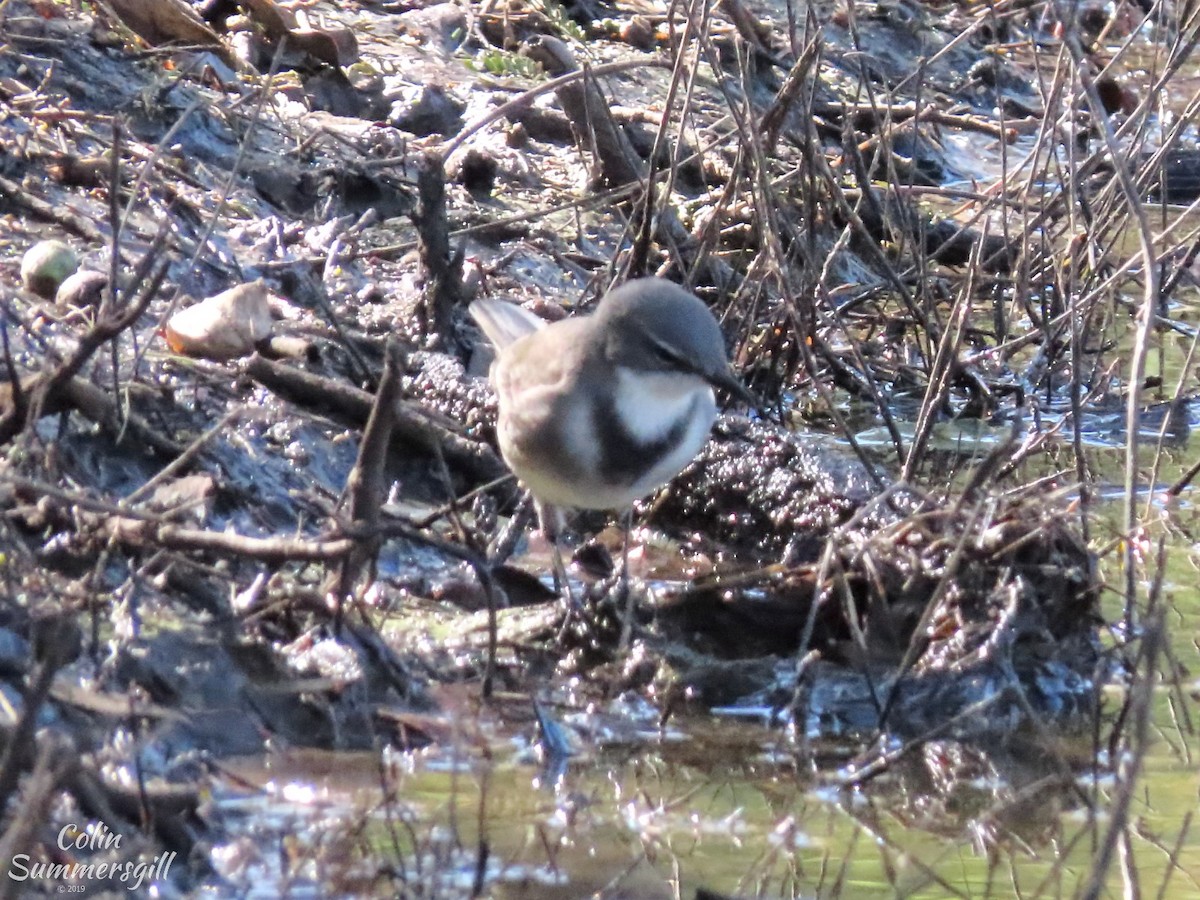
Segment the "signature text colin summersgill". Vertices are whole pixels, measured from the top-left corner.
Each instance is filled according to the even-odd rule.
[[[14,856],[8,870],[8,877],[15,881],[121,881],[131,891],[138,890],[145,881],[157,881],[166,877],[177,853],[173,851],[160,854],[149,862],[125,861],[86,863],[82,862],[54,863],[43,861],[32,862],[29,854],[18,854]],[[58,834],[57,845],[62,851],[97,850],[115,850],[121,847],[122,836],[114,833],[102,822],[92,822],[84,830],[73,824],[66,824]]]

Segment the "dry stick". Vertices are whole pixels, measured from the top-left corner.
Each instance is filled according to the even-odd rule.
[[[1067,323],[1066,317],[1072,314],[1072,309],[1068,308],[1053,317],[1040,322],[1040,329],[1012,339],[991,348],[987,353],[1001,359],[1005,359],[1024,349],[1030,344],[1042,339],[1043,335],[1055,328],[1064,327]],[[1100,283],[1082,296],[1076,305],[1088,310],[1094,307],[1107,291],[1111,291],[1116,282],[1128,276],[1142,258],[1136,254],[1117,267]],[[1163,326],[1189,338],[1195,336],[1195,329],[1157,314],[1153,317],[1155,325]],[[1200,199],[1191,208],[1200,209]]]
[[[610,188],[590,193],[587,197],[575,199],[552,206],[510,215],[450,231],[448,236],[452,239],[471,235],[514,224],[538,220],[563,211],[572,210],[582,211],[600,208],[608,208],[637,193],[641,188],[640,184],[635,183]],[[346,260],[353,260],[365,257],[390,257],[407,253],[418,246],[416,239],[398,243],[373,247],[362,247],[341,257]],[[301,264],[318,265],[324,261],[325,257],[307,256],[298,256],[285,260],[271,261],[263,264],[263,268],[270,270],[291,267]],[[708,151],[724,142],[728,135],[717,134],[693,154],[681,160],[680,165],[699,159]],[[671,170],[655,172],[654,179],[665,180],[673,175]]]
[[[657,163],[668,131],[671,115],[683,76],[685,57],[681,51],[675,55],[666,96],[662,104],[664,111],[648,159],[648,170],[644,179],[638,179],[644,186],[632,216],[636,232],[632,250],[628,256],[624,268],[626,276],[644,274],[649,254],[656,205]],[[667,168],[667,178],[662,193],[662,207],[667,207],[677,171],[679,148],[682,144],[683,119],[686,114],[700,59],[696,56],[690,68],[688,96],[683,107],[680,123],[680,139],[677,143],[672,165]],[[708,19],[708,7],[705,3],[701,23],[697,25],[694,7],[688,14],[681,48],[688,46],[693,39],[692,32],[695,28],[704,29]]]
[[[330,562],[344,558],[358,543],[358,538],[337,536],[321,539],[307,540],[296,538],[255,538],[229,532],[218,532],[134,519],[125,513],[105,523],[109,536],[122,545],[141,550],[157,550],[162,549],[202,551],[236,556],[274,564],[299,561]]]
[[[1130,831],[1128,827],[1122,830],[1118,849],[1119,865],[1124,885],[1123,896],[1128,897],[1141,897],[1142,893],[1133,854],[1133,849]]]
[[[635,193],[640,188],[636,184],[611,188],[592,194],[585,198],[575,199],[553,206],[518,213],[450,231],[449,238],[457,238],[525,222],[535,221],[557,213],[573,209],[584,210],[609,207]],[[368,257],[386,258],[405,254],[418,247],[416,239],[399,243],[372,247],[363,247],[347,254],[342,259],[353,260]],[[303,263],[316,265],[322,262],[321,258],[301,256],[267,263],[263,266],[270,269],[290,267]],[[656,177],[663,179],[669,173],[659,172]]]
[[[611,184],[637,183],[645,191],[643,167],[628,138],[613,119],[607,100],[590,77],[583,86],[567,82],[557,93],[559,101],[577,133],[587,138],[605,179]],[[661,243],[671,248],[681,270],[685,271],[698,263],[700,252],[693,237],[681,223],[673,206],[663,204],[658,213],[655,235]],[[543,37],[535,48],[539,57],[561,67],[571,68],[577,65],[568,47],[560,40]],[[738,277],[731,267],[721,259],[709,258],[705,262],[711,282],[719,287],[727,287],[737,283]],[[605,67],[596,67],[596,73]]]
[[[741,0],[718,0],[717,4],[725,14],[745,44],[751,48],[755,53],[781,69],[787,69],[788,65],[779,58],[765,42],[771,35],[772,26],[759,20],[744,4]]]
[[[34,736],[33,740],[36,744],[36,758],[31,771],[25,781],[19,803],[14,804],[14,811],[0,842],[0,853],[5,860],[14,860],[20,854],[26,853],[34,846],[38,836],[53,819],[52,809],[63,800],[62,789],[79,767],[79,756],[69,738],[60,732],[48,730],[43,734]],[[9,875],[0,886],[0,900],[7,900],[25,895],[21,883],[10,868]],[[62,889],[63,883],[59,882],[58,887]]]
[[[479,485],[458,496],[454,497],[420,518],[410,518],[410,522],[416,527],[425,528],[430,527],[443,518],[457,511],[460,506],[472,500],[477,496],[487,493],[510,481],[515,481],[516,476],[510,472],[491,481]],[[444,457],[437,455],[441,467],[445,467]]]
[[[255,354],[246,364],[246,374],[270,390],[294,402],[325,406],[356,421],[365,422],[370,414],[373,399],[371,394],[342,382],[305,372],[292,366],[270,361]],[[508,471],[488,446],[464,437],[439,424],[418,406],[399,399],[393,429],[395,439],[423,448],[439,447],[449,461],[474,477],[486,480],[498,479]]]
[[[1088,542],[1091,531],[1088,514],[1091,496],[1089,475],[1082,434],[1085,374],[1083,365],[1089,333],[1083,328],[1083,323],[1089,319],[1096,303],[1084,303],[1080,297],[1076,282],[1078,266],[1069,266],[1070,281],[1063,286],[1063,295],[1070,298],[1066,308],[1070,315],[1070,371],[1069,400],[1072,418],[1071,443],[1080,500],[1078,521],[1084,541]],[[1075,195],[1081,185],[1078,178],[1070,178],[1066,193],[1068,208],[1066,227],[1070,235],[1079,234],[1079,227],[1076,218],[1079,207]],[[1032,178],[1025,189],[1032,190]],[[1088,383],[1095,384],[1096,379],[1090,379]]]
[[[734,176],[727,180],[699,232],[685,233],[680,225],[674,208],[668,204],[676,173],[684,161],[680,156],[685,125],[691,119],[703,59],[714,57],[710,44],[711,6],[694,3],[688,11],[683,34],[675,36],[674,10],[671,11],[672,45],[678,48],[676,75],[680,70],[686,49],[693,45],[703,47],[703,52],[693,52],[687,75],[688,79],[686,93],[680,113],[680,138],[671,172],[671,183],[665,192],[659,208],[659,237],[670,246],[687,283],[694,283],[705,270],[709,280],[727,293],[739,294],[746,283],[740,276],[714,254],[720,237],[720,222],[737,195],[737,190],[743,167],[744,147],[739,140],[731,170]],[[730,135],[742,132],[742,125],[731,105],[730,111],[712,124],[710,130],[714,132],[730,118],[736,126]],[[715,138],[692,158],[698,158],[717,146],[719,140]],[[699,20],[696,14],[697,5],[702,6]],[[722,143],[727,135],[719,137]]]
[[[1200,460],[1188,468],[1167,490],[1168,495],[1173,497],[1177,496],[1187,488],[1200,472]]]
[[[665,60],[651,58],[608,63],[590,67],[586,70],[576,69],[526,91],[467,126],[454,137],[440,148],[443,158],[448,159],[471,136],[488,125],[504,117],[510,112],[528,107],[534,99],[543,94],[557,91],[564,86],[585,78],[595,78],[637,68],[650,67],[670,68],[672,64]],[[408,157],[396,157],[378,161],[379,164],[393,165],[408,162]]]
[[[87,218],[67,211],[27,192],[19,183],[0,176],[0,198],[4,198],[16,208],[25,210],[41,220],[59,225],[68,231],[79,236],[91,243],[102,244],[105,239],[104,234]]]
[[[106,535],[125,545],[141,549],[202,550],[236,555],[268,562],[307,561],[323,561],[341,558],[352,546],[353,538],[337,535],[323,539],[251,538],[228,532],[216,532],[177,526],[161,515],[125,509],[117,505],[63,490],[50,483],[16,476],[0,472],[0,483],[8,484],[22,494],[36,497],[58,509],[96,513],[104,517],[96,523]]]
[[[150,449],[158,455],[173,458],[183,451],[183,447],[162,435],[140,416],[130,413],[123,418],[117,401],[102,389],[83,378],[76,376],[66,382],[51,396],[45,397],[39,408],[40,416],[51,415],[65,411],[74,411],[102,428],[116,440],[120,440],[127,432],[132,434],[136,442]],[[38,373],[7,383],[0,382],[0,409],[25,408],[26,399],[43,389],[49,375]]]
[[[1171,723],[1180,739],[1178,746],[1173,744],[1172,748],[1182,757],[1182,762],[1189,767],[1195,767],[1195,758],[1190,745],[1191,740],[1197,733],[1196,724],[1193,720],[1192,703],[1190,698],[1191,686],[1182,684],[1182,678],[1186,676],[1190,678],[1190,671],[1178,658],[1177,654],[1170,642],[1166,642],[1162,649],[1164,660],[1161,666],[1162,674]]]
[[[147,156],[129,193],[130,198],[120,222],[120,232],[126,232],[139,193],[147,180],[149,173],[157,167],[164,148],[169,148],[175,136],[185,123],[201,104],[200,98],[196,98],[183,111],[159,141],[155,144],[151,153]],[[127,147],[131,155],[145,155],[145,151],[139,151],[132,147]]]
[[[122,143],[122,125],[120,117],[114,117],[112,124],[112,142],[108,192],[110,236],[109,280],[107,292],[102,293],[97,315],[100,319],[119,305],[120,289],[118,277],[123,220],[119,211]],[[121,398],[120,385],[119,348],[115,338],[109,344],[113,397]]]
[[[807,333],[791,281],[781,275],[786,272],[785,255],[778,236],[785,230],[776,211],[784,205],[775,201],[776,193],[769,177],[768,150],[761,137],[768,131],[765,114],[758,128],[745,126],[752,113],[747,109],[744,116],[738,116],[731,105],[731,113],[739,126],[739,153],[746,151],[754,163],[752,189],[758,199],[757,207],[765,222],[760,231],[779,270],[788,302],[788,312],[799,338],[798,342],[808,371],[815,371],[815,358],[808,339],[817,340],[815,333]],[[881,490],[884,486],[883,479],[866,453],[854,436],[851,429],[835,403],[827,386],[819,380],[813,381],[844,436],[862,463],[867,474]],[[843,331],[866,378],[870,390],[886,421],[890,423],[899,450],[901,446],[899,435],[882,399],[882,395],[861,354],[861,350],[843,326]],[[827,258],[818,284],[823,284],[835,254],[831,253]],[[827,307],[832,309],[827,292],[818,292]],[[814,135],[810,127],[805,133],[810,142]]]
[[[983,237],[975,226],[988,217],[993,198],[977,194],[971,198],[977,205],[974,214],[960,220],[954,216],[939,219],[914,207],[912,201],[927,193],[946,194],[945,189],[924,187],[919,185],[890,183],[886,185],[871,184],[859,189],[842,189],[846,198],[857,198],[856,208],[860,208],[866,193],[867,207],[871,213],[893,208],[897,209],[904,239],[916,238],[914,266],[904,272],[904,278],[915,270],[915,280],[923,281],[922,268],[929,258],[954,265],[960,261],[959,255],[966,244],[968,257],[978,243],[985,245],[980,268],[990,273],[1011,271],[1018,246],[1008,237]],[[880,215],[876,240],[886,239],[889,221]],[[930,225],[938,227],[939,231],[929,232]]]
[[[221,432],[245,412],[246,407],[242,405],[229,410],[217,423],[198,437],[185,449],[181,448],[175,458],[148,481],[121,500],[121,504],[132,505],[150,494],[155,488],[188,466],[210,440]]]
[[[820,273],[815,280],[817,297],[831,319],[842,332],[863,381],[887,429],[896,449],[898,459],[903,461],[905,454],[903,438],[871,368],[867,363],[858,342],[852,339],[844,318],[832,301],[830,292],[819,287],[827,283],[834,261],[851,239],[853,223],[848,223],[839,235],[832,250],[821,264]],[[820,147],[819,139],[811,117],[807,117],[800,148],[804,158],[825,184],[827,194],[849,210],[850,206]],[[812,338],[831,365],[840,366],[842,362],[817,335],[814,321],[811,335],[801,334],[800,346],[805,355],[805,364],[815,370],[813,349],[809,347],[807,337]],[[839,427],[857,454],[867,465],[867,471],[874,473],[874,466],[870,464],[840,412],[834,412]],[[833,403],[828,388],[819,380],[813,380],[828,409],[836,410],[837,404]],[[816,213],[810,210],[810,221],[816,221]],[[873,478],[882,487],[881,479],[873,474]],[[816,182],[808,193],[813,194]],[[788,310],[796,317],[799,312]],[[813,229],[809,229],[810,243]],[[894,275],[889,265],[886,270]],[[864,197],[860,196],[859,203],[864,202]]]
[[[1166,251],[1161,258],[1165,259],[1173,252],[1178,253],[1186,244],[1187,248],[1178,259],[1178,263],[1162,287],[1163,296],[1168,299],[1173,296],[1179,283],[1194,264],[1200,254],[1200,227],[1197,227],[1170,251]],[[1191,205],[1200,207],[1200,197]],[[1160,240],[1166,237],[1164,233]],[[1169,231],[1172,226],[1167,226]]]
[[[388,451],[402,389],[403,357],[399,342],[390,336],[385,345],[384,364],[379,387],[361,440],[358,457],[347,479],[347,490],[349,497],[349,518],[353,528],[365,531],[368,536],[355,546],[342,562],[336,582],[328,588],[336,593],[335,629],[340,633],[343,621],[345,599],[352,594],[355,583],[365,565],[376,558],[381,544],[378,538],[373,536],[380,522],[380,509],[385,497],[385,469]]]
[[[1183,405],[1186,385],[1190,380],[1192,367],[1200,340],[1200,328],[1193,337],[1180,372],[1172,398],[1168,402],[1168,407],[1158,434],[1155,447],[1155,454],[1148,480],[1151,490],[1148,494],[1143,516],[1149,520],[1152,512],[1154,498],[1153,489],[1160,471],[1166,436],[1171,430],[1173,420],[1181,412],[1179,407]],[[1176,486],[1182,480],[1181,476],[1167,491],[1168,496],[1177,496]]]
[[[1129,826],[1130,810],[1148,748],[1158,659],[1164,637],[1164,622],[1165,610],[1161,603],[1162,580],[1165,573],[1165,539],[1159,538],[1156,575],[1150,588],[1144,620],[1141,626],[1142,644],[1134,666],[1135,679],[1130,689],[1129,701],[1132,712],[1131,722],[1133,733],[1128,745],[1128,761],[1109,807],[1109,823],[1093,862],[1086,885],[1079,895],[1086,900],[1098,900],[1104,891],[1104,883],[1121,835]]]
[[[476,845],[476,857],[470,898],[476,898],[484,895],[487,883],[488,862],[491,855],[491,843],[488,837],[490,821],[488,816],[493,767],[489,765],[483,765],[480,772],[481,782],[479,786],[476,825],[477,832]]]
[[[865,245],[874,264],[894,286],[903,303],[920,326],[920,334],[926,335],[931,342],[937,339],[936,323],[930,321],[924,309],[920,307],[902,280],[895,272],[886,255],[879,248],[870,230],[860,218],[857,209],[851,210],[845,202],[845,196],[834,192],[835,202],[840,199],[844,208],[838,211],[849,218],[867,239]],[[843,144],[854,166],[856,175],[862,190],[862,201],[886,227],[887,217],[879,206],[876,194],[871,188],[870,168],[859,152],[850,121],[843,120]],[[888,94],[887,103],[882,112],[869,74],[859,60],[856,89],[860,92],[866,92],[871,107],[885,128],[890,121],[889,112],[892,94]],[[849,29],[856,52],[861,52],[862,43],[857,18],[852,4],[849,8]],[[928,358],[931,354],[927,351],[923,354]]]
[[[968,276],[939,342],[937,352],[930,368],[928,385],[919,410],[915,430],[901,474],[901,481],[912,481],[924,457],[926,445],[939,412],[950,389],[952,377],[969,317],[975,274],[978,268],[980,251],[983,245],[982,240],[975,248],[975,252],[968,268]],[[984,234],[988,230],[985,221]]]
[[[1023,198],[1019,206],[1023,213],[1022,234],[1027,236],[1035,233],[1051,220],[1055,212],[1054,203],[1046,203],[1040,186],[1047,178],[1038,162],[1044,153],[1048,161],[1057,163],[1054,154],[1047,149],[1053,145],[1055,116],[1046,114],[1042,119],[1033,149],[1016,166],[1006,169],[1004,179],[996,185],[997,189],[1010,185],[1015,189],[996,190],[1003,197],[1016,195]],[[1060,57],[1055,69],[1050,91],[1046,101],[1046,109],[1054,109],[1063,94],[1066,76],[1064,60]],[[1027,284],[1030,276],[1029,269],[1031,258],[1028,254],[1022,254],[1019,260],[1021,264],[1017,277],[1018,284]],[[1075,178],[1079,182],[1099,165],[1100,159],[1091,158],[1076,172]],[[1027,167],[1030,171],[1029,176],[1022,182],[1018,182],[1016,176]],[[1036,190],[1040,199],[1037,204],[1031,203],[1027,198]],[[1040,58],[1035,54],[1034,64],[1042,81]],[[1024,218],[1029,209],[1041,209],[1032,219]]]
[[[1158,297],[1159,279],[1153,251],[1153,236],[1135,184],[1120,151],[1112,125],[1092,79],[1088,74],[1085,54],[1061,0],[1053,0],[1056,10],[1068,28],[1064,41],[1074,61],[1079,79],[1087,95],[1092,114],[1098,123],[1128,207],[1135,218],[1143,266],[1144,288],[1138,326],[1130,366],[1126,412],[1127,441],[1124,478],[1125,502],[1123,528],[1125,535],[1124,559],[1125,579],[1125,625],[1132,631],[1136,590],[1136,553],[1133,541],[1138,521],[1136,496],[1139,488],[1138,453],[1140,440],[1138,427],[1146,362],[1155,319],[1155,307]]]
[[[572,200],[553,206],[511,215],[450,231],[449,238],[458,238],[513,224],[541,219],[566,210],[582,211],[597,208],[611,208],[614,204],[638,193],[641,189],[640,182],[610,188],[597,192],[590,193],[588,197]],[[416,239],[403,242],[375,247],[363,247],[342,257],[348,261],[365,257],[389,257],[407,253],[418,246]],[[300,264],[319,265],[325,258],[312,256],[299,256],[290,259],[264,263],[262,267],[269,270],[293,267]],[[693,154],[680,161],[680,166],[703,157],[706,152],[723,143],[727,135],[717,134]],[[718,212],[727,205],[730,193],[728,184],[715,208]],[[654,180],[666,180],[675,174],[670,170],[654,172]]]
[[[637,185],[635,196],[644,196],[650,188],[644,181],[641,163],[626,134],[612,118],[607,101],[586,64],[581,69],[571,50],[564,42],[554,38],[540,37],[527,48],[527,54],[551,71],[565,70],[569,74],[577,70],[583,72],[583,84],[568,83],[556,90],[556,96],[570,123],[579,150],[588,149],[591,154],[591,174],[611,186]],[[640,234],[629,234],[637,228],[635,221],[626,219],[624,237],[631,236],[634,248],[629,258],[634,265],[639,252]],[[610,260],[609,267],[610,273],[616,260]]]
[[[106,430],[116,442],[122,441],[127,434],[132,437],[135,443],[150,449],[157,455],[173,459],[183,453],[184,447],[177,442],[163,435],[144,418],[126,407],[120,406],[117,399],[82,377],[75,377],[63,384],[57,393],[56,402],[60,400],[63,407],[73,410]]]
[[[936,333],[936,327],[932,325],[887,256],[879,246],[872,231],[860,215],[856,206],[852,206],[839,186],[829,192],[837,214],[847,221],[864,240],[862,249],[868,260],[893,288],[906,308],[924,332],[932,336]],[[878,192],[870,187],[870,180],[866,175],[866,166],[860,155],[854,152],[852,156],[862,184],[859,204],[878,204]],[[813,157],[826,183],[835,186],[839,183],[823,154]],[[885,218],[880,212],[879,219],[885,222]]]
[[[772,102],[761,118],[763,132],[764,152],[768,155],[774,155],[780,131],[792,107],[803,92],[808,94],[811,100],[812,72],[818,61],[823,44],[818,31],[812,38],[789,72]],[[816,113],[815,109],[810,102],[807,112]],[[806,128],[806,136],[810,129]],[[807,120],[811,122],[811,115]]]
[[[23,713],[5,741],[3,755],[0,759],[0,802],[7,806],[17,786],[21,775],[31,762],[33,738],[38,715],[58,669],[41,660],[35,668],[29,686],[23,694]]]
[[[443,157],[435,151],[421,155],[416,164],[418,198],[412,217],[418,236],[418,250],[424,282],[418,311],[422,336],[435,338],[437,346],[448,351],[453,341],[453,313],[463,302],[462,255],[451,250],[445,195],[446,179]]]
[[[22,408],[26,406],[28,394],[23,385],[12,352],[8,329],[10,317],[14,316],[14,312],[11,306],[6,301],[0,308],[0,343],[3,347],[5,370],[7,376],[9,393],[8,402],[14,408]],[[4,385],[0,383],[0,409],[4,404],[2,390]]]
[[[8,806],[11,795],[16,790],[21,773],[29,766],[33,748],[33,738],[42,705],[49,693],[57,672],[77,657],[79,649],[79,633],[74,621],[69,615],[56,615],[33,621],[33,640],[37,660],[23,696],[23,707],[21,716],[13,729],[5,734],[3,755],[0,759],[0,805]]]
[[[1063,314],[1071,315],[1066,327],[1074,335],[1080,321],[1090,316],[1103,297],[1103,289],[1115,282],[1115,276],[1105,281],[1103,287],[1081,297],[1071,284],[1062,289],[1072,300],[1063,313],[1051,319],[1037,317],[1031,308],[1026,308],[1027,315],[1039,325],[1039,329],[1029,331],[1029,338],[1051,335],[1063,327]],[[1100,156],[1093,155],[1080,166],[1074,163],[1074,145],[1068,141],[1068,175],[1058,172],[1059,181],[1063,184],[1069,206],[1068,220],[1065,227],[1069,235],[1079,233],[1075,220],[1078,201],[1087,215],[1088,228],[1094,228],[1095,215],[1089,210],[1085,194],[1077,193],[1085,174],[1097,165]],[[1074,438],[1076,465],[1080,485],[1086,498],[1086,469],[1078,427],[1085,400],[1076,396],[1084,382],[1096,385],[1099,381],[1094,366],[1090,377],[1085,381],[1081,371],[1075,375],[1085,344],[1086,334],[1072,343],[1072,406],[1075,425]],[[1057,131],[1051,130],[1052,116],[1046,116],[1034,152],[1027,159],[1031,161],[1045,152],[1046,161],[1058,170],[1058,158],[1051,148],[1058,139]],[[1045,106],[1054,110],[1066,90],[1068,59],[1064,50],[1058,55],[1051,90]],[[1050,220],[1057,204],[1053,198],[1048,198],[1032,221],[1025,219],[1025,233],[1030,234]],[[1040,175],[1044,168],[1034,165],[1029,178],[1025,181],[1022,196],[1026,197],[1034,190],[1035,180],[1049,182],[1049,175]],[[1022,256],[1018,288],[1023,290],[1033,276],[1029,270],[1030,256]],[[1019,338],[994,349],[997,354],[1011,355],[1023,340]],[[1045,373],[1037,372],[1026,379],[1031,394],[1035,392]],[[1081,503],[1080,516],[1086,530],[1086,506]],[[1024,215],[1031,205],[1024,201],[1020,207]],[[1043,269],[1038,277],[1046,277]],[[1097,353],[1096,366],[1101,361]],[[1045,359],[1040,353],[1036,359]]]

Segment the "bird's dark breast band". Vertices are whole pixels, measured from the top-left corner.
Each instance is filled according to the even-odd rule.
[[[600,442],[599,472],[605,480],[624,485],[631,485],[658,465],[683,439],[696,412],[697,400],[690,405],[686,414],[679,417],[671,428],[660,438],[649,443],[640,442],[623,425],[611,398],[606,398],[606,402],[597,403],[593,410],[593,424],[597,435],[606,434],[608,439]]]

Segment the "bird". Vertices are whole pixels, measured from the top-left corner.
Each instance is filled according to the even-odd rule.
[[[468,310],[497,351],[488,376],[498,396],[497,438],[502,458],[534,497],[543,531],[558,545],[552,509],[624,510],[670,481],[692,461],[708,439],[717,411],[714,387],[753,406],[755,400],[731,369],[721,329],[708,307],[691,292],[661,277],[634,279],[604,295],[593,313],[549,323],[516,305],[499,299],[479,299]]]

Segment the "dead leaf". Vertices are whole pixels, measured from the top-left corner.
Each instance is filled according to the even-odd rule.
[[[179,43],[198,45],[212,48],[225,63],[236,69],[241,69],[245,66],[233,56],[220,38],[184,0],[106,0],[100,5],[108,8],[113,15],[151,46]]]
[[[105,0],[120,21],[150,44],[154,46],[176,42],[217,46],[221,44],[219,36],[182,0]]]
[[[242,5],[248,17],[263,29],[265,36],[274,43],[281,38],[287,35],[298,26],[292,13],[284,9],[271,0],[242,0]]]
[[[359,57],[357,40],[353,32],[347,28],[335,28],[331,29],[297,29],[288,36],[289,46],[301,50],[317,60],[335,67],[344,67],[353,64]]]
[[[359,54],[357,39],[352,29],[343,26],[323,28],[302,27],[292,13],[271,0],[242,0],[247,16],[259,26],[269,43],[276,44],[286,37],[289,50],[299,52],[320,62],[336,67],[345,67],[358,60]]]

